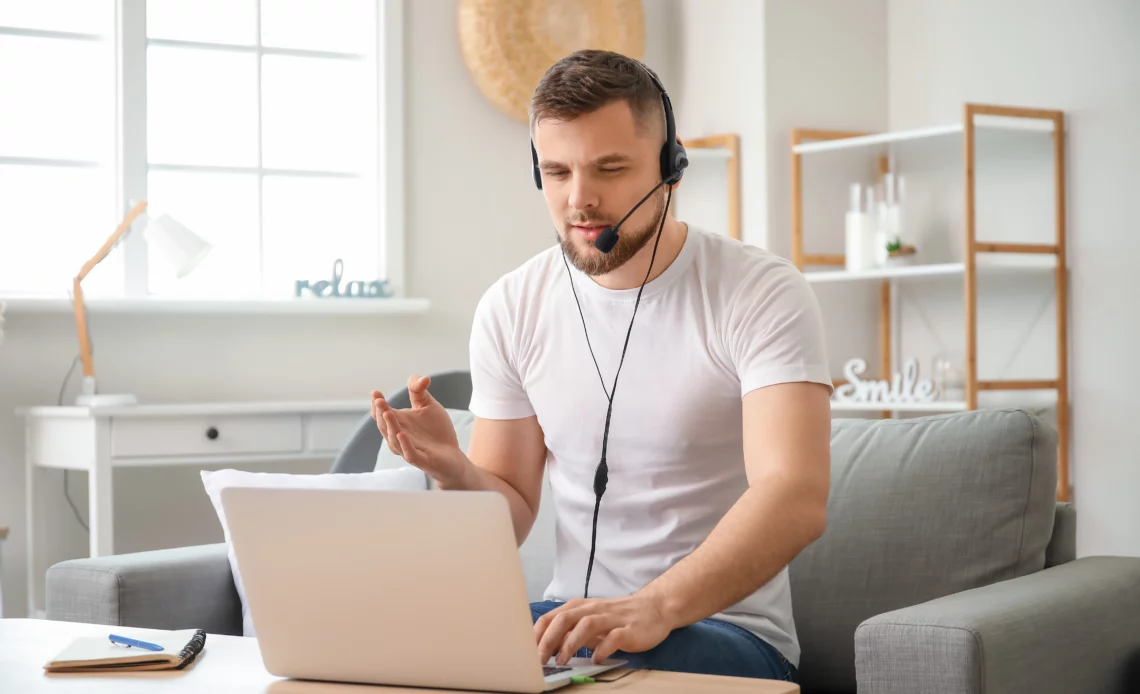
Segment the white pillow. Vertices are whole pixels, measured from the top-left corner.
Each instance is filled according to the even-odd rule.
[[[251,637],[256,635],[246,601],[245,594],[221,501],[222,490],[231,487],[258,487],[324,489],[366,489],[420,491],[427,489],[427,476],[415,467],[407,466],[400,469],[386,470],[369,473],[345,474],[309,474],[259,473],[228,469],[216,471],[200,471],[203,484],[221,523],[228,550],[228,556],[235,587],[241,601],[243,621],[243,635]]]

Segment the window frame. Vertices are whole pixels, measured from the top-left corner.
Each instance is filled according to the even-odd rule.
[[[377,106],[376,233],[379,237],[377,267],[393,291],[393,299],[406,299],[388,310],[362,311],[363,306],[356,306],[347,313],[400,312],[427,310],[424,300],[407,299],[405,278],[404,93],[403,1],[373,0],[376,11]],[[147,163],[147,49],[149,45],[184,45],[208,49],[256,51],[259,56],[266,54],[311,56],[318,55],[349,57],[345,54],[299,49],[263,48],[260,41],[260,0],[256,0],[258,33],[257,46],[244,48],[226,45],[147,38],[146,0],[115,0],[113,34],[115,61],[114,153],[115,207],[121,219],[130,210],[130,201],[147,199],[149,170],[211,170],[219,167],[173,166]],[[257,296],[170,298],[148,292],[148,253],[145,239],[138,233],[128,235],[114,252],[123,253],[123,297],[93,298],[92,302],[112,311],[119,302],[136,312],[147,305],[175,304],[208,312],[213,307],[226,313],[239,307],[253,311],[263,304],[268,311],[279,312],[284,301],[280,298]],[[12,309],[58,309],[59,298],[4,297]],[[16,30],[4,32],[81,39],[85,36],[63,31]],[[260,166],[261,142],[257,169],[235,169],[263,174],[278,171]],[[43,159],[36,163],[67,166],[81,163]],[[93,254],[103,239],[96,238],[91,240]],[[261,90],[261,63],[258,59],[258,89]],[[343,302],[325,301],[329,307]],[[259,225],[262,217],[259,197]],[[59,297],[67,297],[63,287]],[[259,97],[259,133],[261,101]]]

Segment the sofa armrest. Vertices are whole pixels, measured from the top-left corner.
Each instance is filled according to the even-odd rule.
[[[1075,692],[1140,692],[1140,557],[1093,557],[873,617],[859,626],[855,634],[856,668],[859,694],[1057,694]]]
[[[47,618],[55,620],[162,629],[200,628],[215,634],[242,635],[241,605],[234,585],[225,543],[144,552],[105,557],[64,561],[51,567],[46,574],[46,594]]]

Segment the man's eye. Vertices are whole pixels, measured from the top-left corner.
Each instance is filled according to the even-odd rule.
[[[546,174],[552,178],[559,179],[563,178],[567,175],[567,171],[548,171]]]
[[[605,173],[617,173],[625,170],[625,167],[606,167],[601,169]]]

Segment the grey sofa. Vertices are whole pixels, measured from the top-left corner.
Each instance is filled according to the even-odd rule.
[[[1075,557],[1075,511],[1071,505],[1055,503],[1057,437],[1053,429],[1037,417],[1019,410],[985,410],[909,419],[836,419],[832,431],[832,482],[827,533],[795,559],[790,568],[795,620],[803,652],[799,670],[803,692],[854,692],[878,694],[951,694],[1140,692],[1140,557]],[[48,618],[164,628],[197,627],[224,634],[240,634],[241,616],[224,546],[216,545],[65,562],[50,568],[47,577]]]

